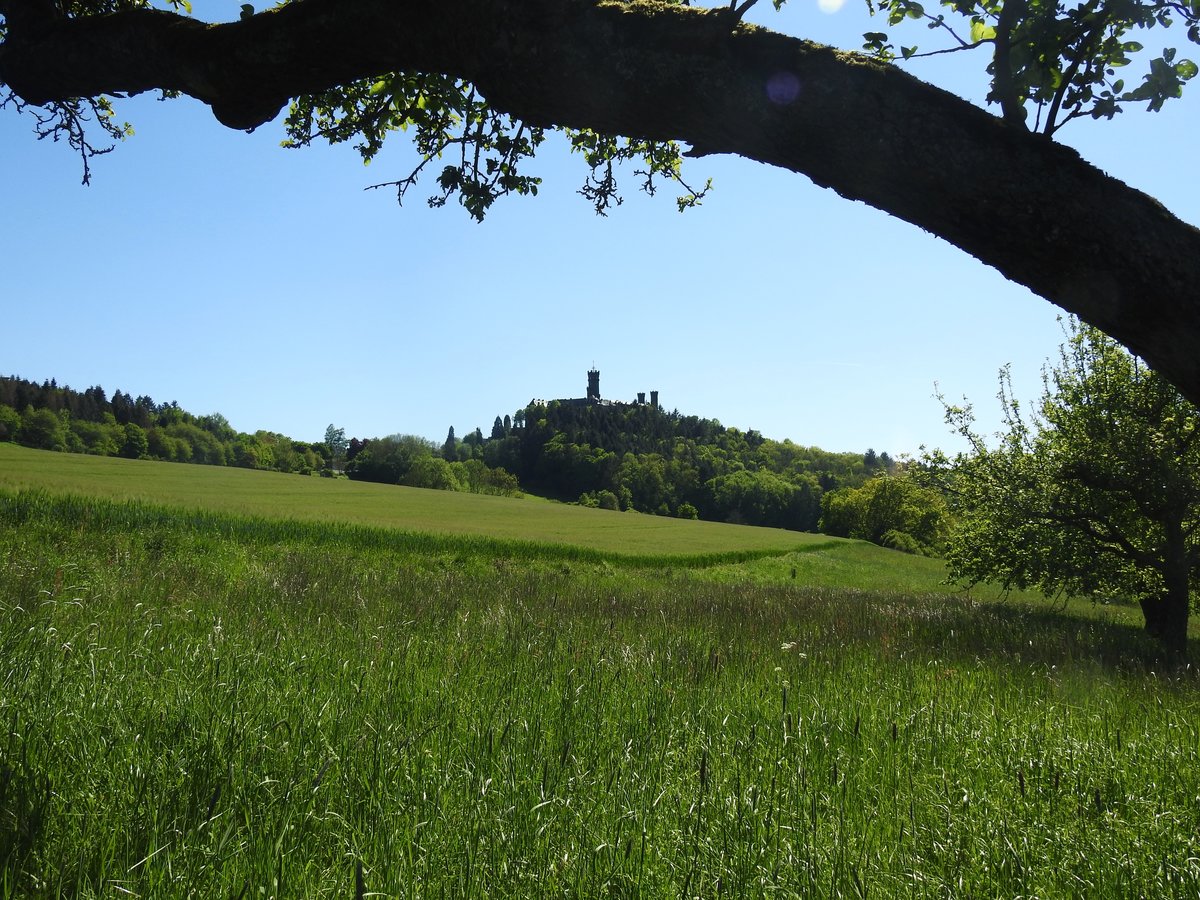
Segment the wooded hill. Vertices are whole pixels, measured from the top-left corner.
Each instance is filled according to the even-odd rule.
[[[252,434],[237,432],[220,413],[196,416],[174,403],[157,403],[147,395],[136,397],[117,389],[110,398],[99,385],[80,392],[51,380],[38,383],[14,377],[0,377],[0,439],[41,449],[214,465],[226,465],[308,474],[318,471],[329,463],[326,444],[297,441],[283,435],[260,430]]]
[[[478,429],[459,442],[451,433],[442,449],[444,458],[473,458],[515,474],[525,489],[592,506],[811,531],[817,529],[824,492],[861,485],[868,477],[895,467],[887,453],[835,453],[763,437],[758,431],[724,427],[719,421],[680,414],[644,404],[583,404],[552,401],[532,404],[516,413],[512,420],[496,418],[489,438]]]
[[[117,391],[110,396],[98,385],[79,392],[50,380],[41,384],[15,377],[0,377],[0,439],[43,449],[314,474],[342,469],[353,479],[441,489],[510,494],[522,489],[589,506],[814,531],[819,527],[822,497],[831,490],[861,486],[870,476],[895,468],[887,453],[834,453],[723,426],[720,422],[644,404],[533,403],[511,416],[497,417],[487,437],[479,428],[458,439],[452,427],[443,446],[410,434],[349,440],[343,449],[323,441],[305,442],[267,431],[237,432],[221,414],[195,416],[177,405]]]

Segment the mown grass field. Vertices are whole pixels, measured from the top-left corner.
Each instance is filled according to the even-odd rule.
[[[926,562],[855,543],[772,554],[718,546],[689,556],[631,541],[628,555],[550,541],[490,539],[260,515],[85,496],[77,483],[73,495],[0,489],[0,895],[98,897],[826,897],[1200,896],[1200,685],[1192,672],[1161,671],[1154,648],[1121,616],[944,593]]]
[[[365,525],[392,529],[587,546],[612,553],[688,554],[781,551],[830,540],[824,537],[772,529],[743,527],[589,509],[542,501],[464,494],[249,470],[51,453],[0,442],[0,488],[39,488],[121,500],[130,499],[246,515]]]

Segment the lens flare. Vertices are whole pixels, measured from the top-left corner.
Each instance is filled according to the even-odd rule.
[[[768,80],[766,89],[769,100],[777,105],[787,105],[795,101],[800,93],[801,87],[799,78],[791,72],[782,71],[774,74]]]

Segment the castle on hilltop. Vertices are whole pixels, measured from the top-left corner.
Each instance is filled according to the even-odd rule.
[[[575,398],[559,399],[552,401],[561,405],[580,406],[647,406],[646,392],[639,392],[635,400],[628,402],[601,399],[599,382],[600,376],[599,370],[594,367],[587,372],[588,379],[586,396],[582,398]],[[649,407],[656,409],[659,405],[659,398],[658,391],[649,391]],[[534,399],[530,405],[545,405],[547,401]]]

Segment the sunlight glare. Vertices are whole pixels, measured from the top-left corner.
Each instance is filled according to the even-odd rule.
[[[818,7],[823,13],[830,14],[836,13],[843,7],[845,0],[817,0]]]
[[[796,100],[801,90],[801,85],[797,76],[793,72],[781,71],[771,76],[767,84],[767,94],[772,103],[779,105],[787,105]]]

